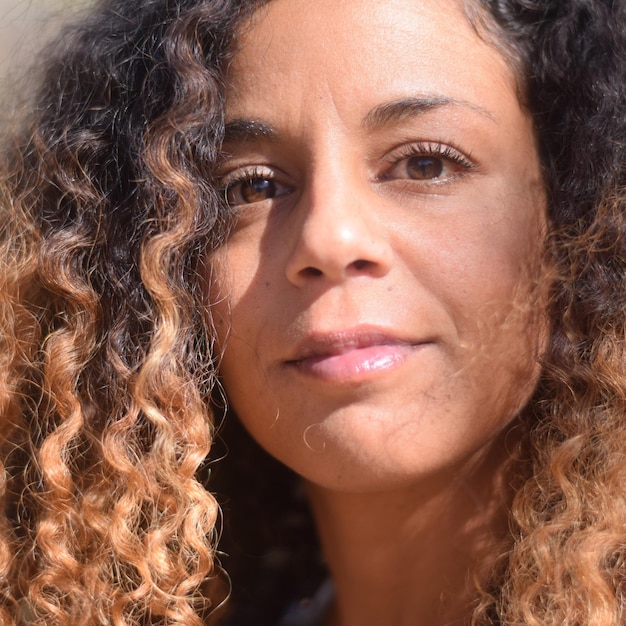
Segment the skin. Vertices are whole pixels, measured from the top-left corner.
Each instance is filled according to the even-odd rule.
[[[236,222],[228,242],[211,260],[210,297],[223,356],[219,367],[230,403],[251,434],[265,449],[305,478],[337,591],[337,603],[330,620],[346,626],[456,623],[466,614],[466,574],[489,536],[497,536],[506,525],[504,471],[519,414],[535,387],[545,335],[540,257],[545,227],[545,201],[532,123],[518,101],[515,76],[502,55],[475,33],[455,1],[316,0],[314,12],[306,0],[275,0],[257,12],[241,36],[231,71],[227,99],[227,140],[219,173]]]

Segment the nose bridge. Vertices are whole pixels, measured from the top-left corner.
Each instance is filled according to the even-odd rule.
[[[365,173],[361,172],[357,160],[335,149],[324,158],[312,159],[304,189],[297,208],[300,219],[291,254],[287,264],[287,276],[293,282],[299,285],[311,279],[324,280],[336,283],[356,275],[382,276],[390,269],[392,251],[381,219],[377,211],[376,195],[372,189]]]

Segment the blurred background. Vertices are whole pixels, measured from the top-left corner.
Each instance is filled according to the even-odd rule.
[[[0,89],[4,94],[20,81],[20,76],[34,55],[58,30],[63,21],[81,6],[86,0],[0,0]]]

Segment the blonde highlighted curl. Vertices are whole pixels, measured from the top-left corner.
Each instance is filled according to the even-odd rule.
[[[221,121],[218,59],[229,41],[226,25],[233,18],[232,3],[135,3],[116,7],[104,2],[87,22],[64,35],[58,59],[45,67],[48,76],[25,132],[15,138],[3,161],[2,248],[1,444],[3,513],[0,522],[1,623],[72,625],[203,624],[202,616],[224,598],[208,599],[202,587],[220,571],[216,558],[218,504],[197,478],[216,435],[208,400],[216,382],[202,288],[203,258],[219,240],[222,227],[210,179]]]
[[[43,66],[41,88],[20,132],[7,133],[0,185],[0,623],[75,626],[199,625],[207,622],[229,593],[217,554],[220,515],[211,470],[221,406],[207,292],[211,251],[224,242],[229,224],[211,180],[223,128],[223,80],[241,20],[262,2],[253,0],[102,0],[82,23],[66,31]],[[551,234],[546,248],[552,279],[552,338],[540,385],[523,418],[528,430],[528,452],[510,479],[519,485],[511,513],[511,534],[480,587],[473,617],[474,624],[618,626],[626,617],[626,5],[611,0],[467,0],[480,8],[476,31],[502,49],[520,75],[520,99],[534,117],[550,208]],[[272,577],[232,555],[233,605],[227,624],[276,624],[278,608],[289,596],[272,559]],[[244,499],[264,503],[248,521],[253,530],[282,530],[299,496],[296,490],[258,487],[225,476],[219,487],[231,485],[233,506]],[[315,539],[304,555],[299,533],[290,552],[302,559],[288,577],[317,569]],[[279,471],[256,452],[235,461],[257,475]],[[258,590],[237,596],[237,587]]]

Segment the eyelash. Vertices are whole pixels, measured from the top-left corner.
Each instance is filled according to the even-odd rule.
[[[458,149],[448,144],[429,142],[417,142],[403,145],[389,155],[385,160],[392,166],[397,164],[408,158],[421,156],[428,157],[436,157],[456,165],[469,172],[476,168],[475,162]]]
[[[274,174],[271,169],[262,168],[261,166],[255,165],[256,166],[247,167],[241,170],[237,170],[235,174],[228,174],[219,181],[223,192],[227,192],[227,190],[231,189],[234,185],[254,179],[261,178],[274,179]]]
[[[418,142],[409,144],[404,144],[384,159],[391,165],[379,178],[379,180],[392,179],[389,173],[392,169],[403,161],[415,157],[433,157],[461,168],[462,172],[456,172],[454,177],[473,170],[477,167],[474,162],[462,152],[456,148],[448,144],[429,142]],[[236,207],[238,203],[229,201],[229,194],[241,184],[254,180],[260,180],[277,181],[276,173],[270,168],[255,165],[235,172],[231,175],[226,175],[220,182],[221,192],[228,205]],[[436,177],[431,180],[417,181],[429,184],[441,184],[450,179],[450,175],[440,178]],[[277,197],[283,194],[279,193]]]
[[[276,174],[271,169],[256,165],[241,170],[237,170],[232,174],[228,174],[223,178],[219,182],[221,189],[221,194],[225,199],[227,204],[231,205],[228,199],[229,193],[239,185],[257,179],[276,181]]]

